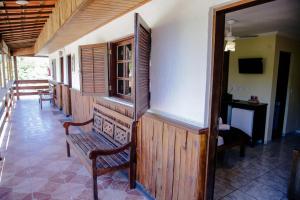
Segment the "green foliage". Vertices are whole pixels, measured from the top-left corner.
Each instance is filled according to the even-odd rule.
[[[18,79],[21,80],[29,80],[44,79],[48,79],[48,74],[49,60],[48,58],[36,57],[18,57]]]

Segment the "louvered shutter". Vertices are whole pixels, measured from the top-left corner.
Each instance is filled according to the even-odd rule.
[[[134,79],[135,84],[134,91],[135,89],[134,98],[135,120],[138,120],[147,110],[150,106],[150,75],[149,77],[150,71],[150,63],[151,41],[151,30],[139,15],[136,12],[135,17],[135,70]]]
[[[82,94],[87,95],[97,95],[102,96],[106,94],[106,74],[105,72],[107,56],[107,44],[98,44],[96,45],[90,45],[82,46],[80,47],[81,65],[81,90]]]

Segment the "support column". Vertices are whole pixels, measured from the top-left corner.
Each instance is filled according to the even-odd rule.
[[[8,60],[6,56],[5,59],[6,62],[4,62],[4,58],[5,54],[3,54],[3,64],[2,68],[3,72],[2,70],[3,76],[3,87],[6,88],[6,77],[5,79],[6,75],[6,71],[5,68],[7,68]]]
[[[19,100],[19,93],[18,78],[17,63],[17,57],[15,56],[13,57],[14,61],[14,66],[15,80],[16,90],[17,100]]]
[[[4,55],[3,50],[1,50],[2,62],[2,67],[0,67],[0,87],[3,88],[3,79],[2,81],[3,77],[2,74],[3,76],[2,70],[3,72],[4,60]]]

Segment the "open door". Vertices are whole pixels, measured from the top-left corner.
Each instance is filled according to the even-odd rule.
[[[150,106],[150,80],[149,76],[150,70],[150,64],[151,42],[151,30],[141,17],[137,12],[135,15],[135,39],[134,43],[135,47],[135,60],[134,65],[135,63],[134,78],[135,82],[134,87],[135,92],[134,95],[134,100],[135,118],[136,122],[147,110]]]

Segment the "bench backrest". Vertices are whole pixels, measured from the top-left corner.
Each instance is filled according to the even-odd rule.
[[[93,130],[99,134],[101,134],[104,136],[116,145],[119,146],[123,144],[125,144],[131,141],[132,137],[133,119],[108,108],[105,107],[98,104],[94,104],[93,117],[94,117]]]

